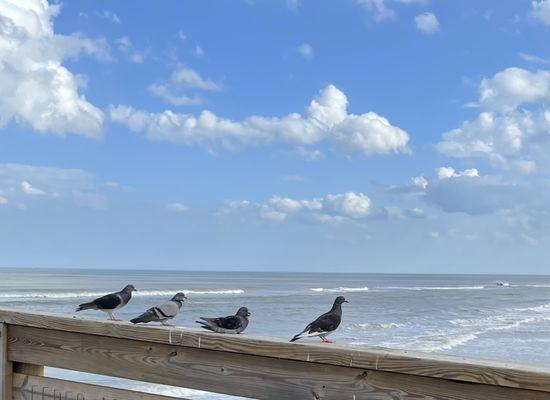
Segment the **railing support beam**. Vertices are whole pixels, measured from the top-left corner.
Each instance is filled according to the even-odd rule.
[[[13,370],[12,362],[9,361],[7,356],[8,342],[8,325],[2,322],[0,325],[0,394],[1,400],[12,400]]]

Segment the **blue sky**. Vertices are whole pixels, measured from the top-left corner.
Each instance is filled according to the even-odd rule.
[[[3,266],[137,268],[228,269],[318,271],[481,273],[546,273],[550,239],[549,173],[550,95],[550,0],[521,1],[357,0],[329,1],[284,0],[212,1],[78,1],[62,2],[0,0],[0,248]]]

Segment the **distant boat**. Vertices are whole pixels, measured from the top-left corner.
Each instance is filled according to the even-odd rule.
[[[510,286],[509,282],[499,281],[498,282],[497,280],[496,285],[502,287],[506,287]]]

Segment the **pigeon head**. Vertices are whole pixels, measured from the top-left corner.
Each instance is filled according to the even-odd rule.
[[[335,304],[338,305],[340,305],[344,303],[348,303],[348,301],[342,296],[338,296],[335,300]]]
[[[133,284],[129,284],[125,286],[123,290],[129,292],[131,292],[136,291],[136,289]]]
[[[249,317],[251,314],[248,309],[249,308],[244,307],[240,307],[237,313],[238,316],[245,317]]]
[[[186,295],[182,292],[179,292],[175,294],[172,299],[174,301],[182,302],[186,299],[187,299]]]

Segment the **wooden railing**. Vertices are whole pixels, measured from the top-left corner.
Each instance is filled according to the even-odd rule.
[[[3,399],[27,400],[169,400],[174,398],[44,377],[44,366],[48,366],[141,381],[260,399],[292,400],[311,399],[357,400],[438,399],[461,400],[550,400],[550,367],[532,366],[375,348],[357,348],[334,345],[286,342],[282,340],[250,335],[222,335],[191,329],[170,328],[155,326],[135,326],[130,324],[0,309],[1,344],[0,349],[0,387]]]

